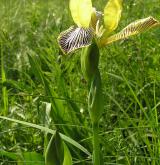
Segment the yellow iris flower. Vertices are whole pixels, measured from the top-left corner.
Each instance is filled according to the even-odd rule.
[[[92,1],[90,0],[70,0],[69,5],[72,17],[74,21],[77,26],[73,26],[59,35],[58,40],[59,45],[63,53],[67,54],[72,52],[80,48],[85,47],[91,44],[93,39],[94,38],[97,43],[98,46],[101,47],[105,46],[108,44],[118,40],[128,38],[128,37],[145,31],[153,27],[160,25],[160,22],[155,19],[151,16],[146,18],[140,19],[133,22],[119,32],[115,34],[110,36],[111,32],[113,32],[117,27],[121,17],[122,8],[123,0],[109,0],[104,9],[104,12],[99,12],[93,7],[92,6]],[[101,19],[103,19],[103,25],[100,26]]]

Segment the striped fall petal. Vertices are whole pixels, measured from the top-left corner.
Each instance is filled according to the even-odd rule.
[[[87,28],[75,27],[73,26],[71,27],[65,31],[61,33],[60,34],[58,38],[58,42],[62,51],[63,51],[63,53],[67,54],[72,52],[80,48],[90,45],[92,41],[94,34],[94,32],[92,28]]]
[[[109,37],[105,39],[103,39],[102,38],[101,43],[103,46],[113,42],[121,39],[125,39],[129,37],[130,36],[138,34],[147,30],[155,26],[156,26],[160,25],[159,21],[158,21],[152,17],[146,17],[148,18],[141,19],[134,22],[130,24],[118,33]]]

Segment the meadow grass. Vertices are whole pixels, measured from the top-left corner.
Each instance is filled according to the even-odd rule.
[[[28,163],[44,164],[43,156],[46,150],[46,147],[51,136],[52,130],[58,130],[61,134],[70,151],[73,160],[73,164],[92,164],[90,153],[92,152],[92,135],[91,124],[87,108],[87,84],[80,70],[80,51],[67,57],[63,57],[57,43],[57,37],[59,33],[69,27],[73,24],[68,8],[68,1],[62,0],[0,0],[0,58],[1,62],[0,83],[0,115],[8,118],[0,118],[0,165],[12,165],[16,164],[17,155],[20,155],[19,165],[29,161],[28,157],[32,158]],[[100,122],[100,135],[101,149],[105,164],[148,165],[156,165],[160,164],[160,131],[159,127],[160,113],[159,114],[160,97],[160,29],[157,28],[135,37],[109,45],[101,50],[100,63],[100,68],[102,79],[105,109]],[[134,20],[146,17],[151,15],[160,20],[160,4],[159,0],[129,0],[131,1],[124,0],[124,7],[120,24],[118,31]],[[106,0],[93,1],[98,8],[102,10]]]

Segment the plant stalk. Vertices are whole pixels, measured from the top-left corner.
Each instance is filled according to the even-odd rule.
[[[93,135],[93,164],[96,165],[100,165],[100,160],[101,162],[100,157],[100,153],[99,138],[99,133],[98,135],[99,131],[99,127],[98,123],[92,123]]]
[[[3,114],[6,116],[8,113],[8,94],[6,86],[4,86],[4,84],[6,81],[6,77],[4,65],[4,60],[3,49],[1,41],[0,44],[0,49],[1,47],[0,56],[1,72],[2,78],[1,76],[2,82],[2,93],[3,107]]]
[[[93,146],[93,164],[96,165],[101,165],[102,162],[100,158],[100,154],[99,135],[99,120],[103,112],[103,98],[101,84],[101,78],[98,66],[99,62],[99,49],[94,39],[93,42],[90,46],[89,46],[83,49],[81,56],[81,67],[83,74],[85,77],[87,81],[89,86],[88,100],[88,109],[90,116],[92,125],[93,135],[93,142],[92,140]]]

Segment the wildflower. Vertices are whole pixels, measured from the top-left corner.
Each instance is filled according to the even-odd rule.
[[[121,39],[124,39],[130,36],[140,33],[160,24],[157,20],[152,17],[149,17],[142,19],[133,22],[116,34],[110,35],[117,27],[119,23],[121,16],[122,8],[122,4],[123,0],[109,0],[104,9],[104,12],[102,13],[96,10],[92,5],[92,0],[70,0],[69,6],[71,13],[73,19],[76,25],[71,27],[67,30],[61,33],[58,38],[58,42],[61,49],[65,54],[71,53],[80,48],[85,47],[82,52],[81,57],[81,69],[84,75],[88,82],[89,87],[88,96],[88,108],[92,124],[93,134],[93,164],[98,165],[103,164],[100,156],[99,137],[98,133],[99,129],[99,121],[104,109],[103,95],[102,91],[101,78],[100,72],[98,67],[99,61],[99,57],[100,53],[99,48],[107,45],[108,44]]]
[[[61,33],[58,38],[58,42],[63,53],[67,54],[72,52],[80,48],[85,47],[91,44],[94,38],[98,47],[101,47],[106,46],[106,45],[118,40],[128,38],[128,37],[145,31],[160,24],[160,22],[155,19],[151,16],[146,18],[140,19],[133,22],[116,34],[112,35],[110,35],[117,27],[119,23],[121,17],[122,9],[122,4],[123,0],[109,0],[104,9],[103,13],[98,11],[93,7],[92,6],[92,1],[90,0],[70,0],[69,6],[71,13],[73,19],[76,25],[77,26],[72,26],[67,30]],[[99,22],[104,22],[101,26]],[[103,21],[102,20],[103,17]]]

